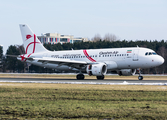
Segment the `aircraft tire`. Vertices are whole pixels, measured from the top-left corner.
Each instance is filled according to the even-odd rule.
[[[96,76],[96,78],[99,80],[103,80],[104,79],[104,75],[100,76]]]
[[[79,74],[76,76],[77,80],[84,80],[85,76],[83,74]]]
[[[143,80],[143,76],[138,76],[139,81],[140,80]]]

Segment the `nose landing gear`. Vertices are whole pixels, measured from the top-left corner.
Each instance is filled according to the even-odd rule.
[[[143,80],[143,76],[140,76],[139,74],[138,78],[139,80]]]
[[[143,75],[142,77],[140,68],[138,69],[137,70],[139,74],[138,78],[139,80],[143,80]]]

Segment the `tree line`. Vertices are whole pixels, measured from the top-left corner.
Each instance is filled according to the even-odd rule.
[[[44,47],[49,50],[52,51],[69,50],[74,49],[72,50],[87,49],[95,49],[110,48],[114,48],[133,47],[138,47],[136,46],[143,47],[153,49],[156,53],[160,55],[166,60],[167,58],[167,56],[165,52],[167,51],[167,41],[162,40],[160,41],[155,40],[153,41],[146,41],[148,40],[142,41],[138,40],[138,41],[116,40],[110,41],[112,40],[97,40],[96,38],[96,41],[80,42],[76,42],[72,44],[70,43],[59,44],[61,43],[55,44],[44,44]],[[28,64],[24,62],[22,62],[18,60],[14,57],[4,56],[3,53],[2,47],[0,47],[0,68],[0,72],[17,72],[21,73],[28,72],[45,73],[49,73],[61,72],[63,71],[57,71],[50,69],[40,67],[33,65]],[[165,61],[163,65],[153,68],[148,69],[144,69],[143,68],[142,73],[147,74],[162,74],[167,73],[167,62]],[[6,55],[20,55],[25,53],[23,46],[24,45],[10,45],[6,52]]]

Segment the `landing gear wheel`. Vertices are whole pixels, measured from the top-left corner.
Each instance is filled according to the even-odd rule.
[[[138,80],[143,80],[143,76],[141,76],[141,70],[142,69],[138,68],[139,76],[138,75]]]
[[[77,80],[84,80],[85,76],[83,74],[79,74],[76,76]]]
[[[138,76],[139,81],[140,80],[143,80],[143,76]]]
[[[104,75],[100,76],[96,76],[96,78],[99,80],[103,80],[104,79]]]

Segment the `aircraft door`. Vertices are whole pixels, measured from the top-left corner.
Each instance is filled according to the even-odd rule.
[[[133,51],[133,61],[138,61],[138,56],[139,50],[137,49]]]

